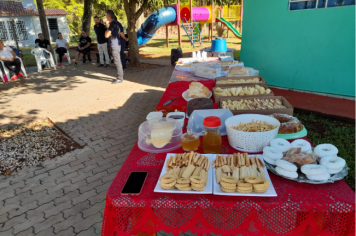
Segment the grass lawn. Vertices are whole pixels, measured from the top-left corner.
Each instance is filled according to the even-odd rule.
[[[295,116],[302,121],[306,128],[308,132],[307,136],[309,139],[315,146],[319,144],[326,143],[330,143],[336,146],[339,151],[338,156],[343,158],[346,160],[347,164],[350,169],[347,176],[344,178],[350,187],[355,191],[355,125],[321,117],[312,114],[294,113],[294,117]]]

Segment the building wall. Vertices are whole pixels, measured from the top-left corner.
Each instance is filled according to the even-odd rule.
[[[20,20],[23,20],[25,23],[27,31],[28,39],[27,41],[20,41],[18,46],[22,47],[35,46],[35,41],[38,37],[38,33],[42,32],[39,19],[39,16],[0,16],[0,21]],[[70,38],[69,37],[69,30],[67,22],[66,16],[62,15],[63,16],[47,16],[47,20],[49,18],[57,18],[59,32],[61,32],[62,33],[64,38],[69,42]],[[6,40],[5,45],[12,46],[16,46],[16,45],[15,41],[7,41]]]
[[[271,85],[301,90],[349,96],[355,96],[355,6],[350,6],[320,9],[288,11],[288,0],[259,1],[253,0],[244,0],[243,34],[241,49],[241,59],[247,67],[252,67],[260,71],[260,75]]]

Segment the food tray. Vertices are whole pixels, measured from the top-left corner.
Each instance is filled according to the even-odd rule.
[[[250,86],[254,86],[256,84],[261,85],[259,86],[265,85],[266,87],[267,83],[263,78],[264,77],[258,76],[242,76],[240,77],[222,77],[216,78],[216,83],[217,81],[226,80],[232,80],[251,79],[256,78],[256,77],[260,79],[260,83],[247,83],[225,84],[215,84],[215,87],[229,87],[233,86],[242,85],[244,87]]]
[[[265,96],[259,95],[261,96],[250,97],[253,95],[249,95],[247,96],[242,96],[225,98],[221,98],[219,106],[220,109],[221,107],[222,101],[226,101],[230,100],[233,101],[243,99],[248,100],[252,100],[256,98],[263,99],[279,99],[282,101],[282,105],[286,106],[288,108],[284,109],[277,109],[257,110],[231,110],[231,111],[234,115],[245,114],[258,114],[267,115],[275,113],[280,113],[284,114],[293,115],[294,108],[292,106],[284,97],[280,96]]]
[[[236,192],[230,193],[222,191],[221,188],[220,184],[216,182],[215,169],[214,167],[213,176],[213,185],[214,183],[213,190],[213,194],[216,195],[238,196],[247,196],[266,197],[276,197],[277,195],[276,191],[270,178],[266,167],[266,164],[263,159],[262,155],[249,155],[249,157],[252,157],[257,156],[265,165],[264,170],[266,174],[266,179],[268,179],[270,183],[270,187],[269,188],[266,192],[262,193],[257,193],[253,192],[249,193],[242,193]],[[216,155],[214,155],[214,160],[216,159]],[[219,155],[222,156],[227,156],[225,155]]]
[[[301,172],[299,168],[298,171],[298,178],[296,179],[291,178],[283,176],[277,173],[274,166],[266,162],[265,163],[265,164],[268,170],[269,170],[276,175],[277,175],[283,178],[295,181],[302,183],[318,184],[333,183],[336,181],[341,180],[346,176],[348,175],[348,171],[349,169],[346,163],[345,167],[339,172],[339,173],[331,175],[331,177],[326,181],[321,181],[309,180],[304,173]]]
[[[297,139],[307,136],[307,131],[304,125],[303,124],[303,128],[300,132],[288,134],[277,134],[277,138],[282,138],[287,140],[296,139]]]
[[[212,161],[215,157],[215,154],[201,154],[203,155],[210,159],[210,165],[208,173],[209,174],[207,183],[204,191],[193,191],[195,190],[187,191],[181,191],[177,189],[168,190],[161,188],[160,183],[160,179],[158,179],[157,183],[155,187],[154,192],[167,193],[182,194],[212,194],[213,192],[213,180]],[[167,161],[171,155],[175,155],[177,153],[167,153],[166,158],[160,175],[159,178],[162,176],[167,173],[166,167]]]
[[[260,97],[264,96],[264,97],[268,96],[269,97],[274,96],[273,91],[269,94],[250,95],[236,96],[221,96],[215,95],[215,89],[221,86],[217,86],[212,89],[213,93],[214,101],[215,103],[219,103],[220,99],[227,98],[235,98],[242,99],[252,97],[257,98],[255,97]],[[242,86],[238,84],[234,85],[233,85],[221,87],[222,88],[242,87],[248,87],[246,86]],[[265,88],[265,89],[269,88],[264,84],[257,84],[260,86]],[[251,87],[255,87],[255,84],[251,84]]]

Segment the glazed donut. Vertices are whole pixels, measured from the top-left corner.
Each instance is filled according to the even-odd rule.
[[[263,155],[269,158],[269,159],[276,160],[282,159],[283,155],[283,153],[279,150],[276,148],[268,146],[267,146],[263,148]]]
[[[341,172],[343,168],[339,168],[341,169],[328,169],[328,173],[331,174],[335,174],[340,172],[340,170]]]
[[[297,147],[295,148],[299,147],[301,148],[301,152],[309,152],[307,151],[311,150],[311,145],[308,141],[301,139],[296,139],[298,140],[294,140],[291,144],[292,147]]]
[[[293,164],[287,161],[283,160],[278,160],[274,163],[276,163],[276,166],[289,171],[296,172],[297,170],[297,166],[296,166]]]
[[[330,174],[327,172],[323,173],[325,174],[317,175],[306,175],[308,179],[318,181],[325,181],[329,179],[330,178]]]
[[[284,139],[280,138],[275,138],[277,139],[273,139],[270,143],[270,146],[275,148],[281,151],[282,152],[287,152],[291,147],[291,143]]]
[[[297,172],[294,171],[294,172],[283,169],[279,167],[276,167],[275,169],[277,173],[283,176],[291,178],[297,178],[298,176]]]
[[[326,167],[322,165],[312,164],[306,164],[301,167],[301,172],[307,175],[320,175],[328,172]]]
[[[338,150],[334,145],[330,144],[320,144],[315,147],[314,152],[318,154],[319,157],[330,156],[336,156],[338,152]]]
[[[342,158],[333,156],[325,156],[321,158],[320,163],[320,164],[324,166],[328,169],[341,169],[346,165],[346,161]]]
[[[265,161],[272,165],[276,165],[275,161],[271,159],[264,155],[263,154],[264,161]]]

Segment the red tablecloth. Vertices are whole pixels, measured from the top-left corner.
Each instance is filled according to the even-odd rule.
[[[176,235],[189,230],[200,235],[212,233],[227,235],[241,234],[246,235],[355,235],[355,193],[343,180],[330,184],[319,185],[300,183],[282,178],[269,172],[273,184],[279,197],[236,197],[196,194],[166,194],[153,192],[162,168],[166,154],[154,154],[141,151],[136,144],[118,173],[107,192],[106,203],[102,227],[102,235],[108,236],[121,235],[132,235],[142,232],[152,233],[162,230]],[[120,193],[131,171],[148,171],[148,178],[140,196],[121,196]],[[188,87],[190,82],[183,81],[170,83],[158,106],[170,99],[181,95]],[[228,145],[227,138],[223,136],[223,153],[232,153],[237,152]],[[187,105],[183,99],[179,97],[172,105]],[[205,85],[211,89],[214,85],[214,81],[203,81]],[[172,152],[183,153],[182,148]]]

